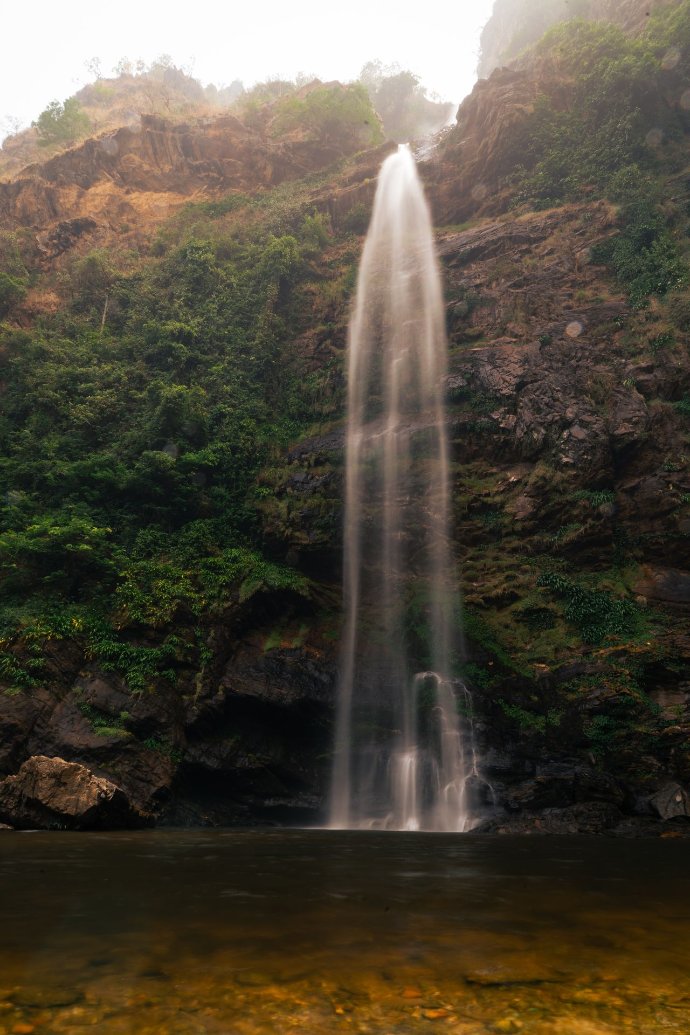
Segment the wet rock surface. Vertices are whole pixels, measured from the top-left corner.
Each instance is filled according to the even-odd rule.
[[[63,759],[34,756],[24,762],[16,775],[7,778],[0,783],[0,816],[19,829],[49,828],[86,830],[128,828],[146,825],[150,819],[132,806],[125,793],[110,780],[97,776],[82,765],[67,762]]]

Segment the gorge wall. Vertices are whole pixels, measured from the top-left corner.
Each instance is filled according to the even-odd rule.
[[[236,823],[321,821],[330,762],[340,607],[345,337],[354,276],[384,146],[361,151],[360,123],[346,120],[326,144],[311,130],[265,132],[226,117],[183,127],[155,121],[87,142],[0,185],[5,275],[20,287],[5,305],[0,354],[4,501],[0,570],[8,602],[2,614],[1,750],[0,821],[31,826],[39,806],[19,814],[16,778],[35,794],[37,757],[73,762],[122,789],[129,803],[117,823]],[[571,142],[596,139],[573,124],[584,86],[577,69],[552,50],[480,82],[422,170],[438,227],[451,352],[447,391],[453,463],[453,521],[464,594],[467,656],[457,661],[474,698],[485,769],[496,800],[485,799],[488,829],[681,834],[690,811],[690,376],[686,230],[690,185],[685,97],[690,81],[686,56],[663,68],[671,44],[690,53],[690,5],[682,3],[665,18],[662,4],[641,37],[619,34],[600,43],[607,61],[627,60],[629,41],[651,39],[639,72],[645,101],[631,109],[634,76],[586,115],[611,143],[610,169]],[[628,151],[603,116],[623,104]],[[599,38],[576,35],[558,45],[595,56]],[[79,818],[56,809],[47,825],[80,825]]]

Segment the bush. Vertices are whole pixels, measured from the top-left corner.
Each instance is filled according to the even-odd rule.
[[[620,218],[623,227],[620,233],[592,249],[592,261],[610,266],[621,284],[628,292],[633,306],[641,306],[651,294],[663,296],[670,290],[679,286],[687,279],[687,268],[679,255],[664,218],[643,187],[621,207]],[[688,316],[690,326],[690,306]]]
[[[37,129],[40,146],[69,143],[84,136],[91,127],[90,120],[75,97],[70,97],[61,104],[57,99],[51,102],[32,125]]]
[[[272,128],[273,135],[299,130],[305,131],[325,145],[335,145],[344,151],[349,150],[352,145],[364,148],[382,142],[383,138],[377,117],[372,107],[365,87],[361,84],[352,84],[343,88],[340,84],[333,86],[319,86],[300,96],[294,94],[279,101],[276,105]]]
[[[597,645],[609,637],[630,637],[641,631],[642,615],[639,609],[632,601],[614,598],[608,593],[599,590],[585,589],[560,573],[543,573],[537,580],[537,585],[551,590],[555,595],[565,600],[564,615],[567,621],[574,625],[585,643]]]
[[[26,294],[26,282],[18,277],[12,276],[4,272],[0,272],[0,317],[7,316],[17,304],[23,300]]]

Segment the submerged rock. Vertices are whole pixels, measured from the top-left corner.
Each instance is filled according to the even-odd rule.
[[[62,829],[105,829],[128,828],[147,825],[149,817],[133,807],[123,790],[109,780],[96,775],[83,765],[45,756],[34,756],[25,762],[16,775],[8,777],[0,783],[0,819],[9,821],[15,828]]]

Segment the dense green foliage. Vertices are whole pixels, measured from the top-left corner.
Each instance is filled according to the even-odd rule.
[[[637,166],[623,168],[610,181],[608,193],[616,201],[620,202],[621,232],[592,250],[593,261],[609,265],[615,273],[618,280],[627,290],[633,305],[642,305],[651,294],[663,295],[684,283],[687,278],[687,270],[660,206],[661,199],[652,182],[642,174]]]
[[[5,231],[0,233],[0,318],[7,316],[18,303],[22,301],[25,296],[29,280],[29,274],[22,260],[16,235]]]
[[[40,664],[27,647],[48,638],[75,638],[88,655],[125,674],[132,688],[142,689],[155,673],[172,675],[176,663],[187,663],[203,647],[201,626],[213,616],[265,589],[304,595],[310,591],[302,575],[263,559],[257,547],[257,472],[312,420],[310,377],[289,345],[308,309],[299,295],[330,232],[322,215],[306,214],[285,190],[266,202],[245,200],[245,223],[223,233],[207,206],[193,206],[160,237],[152,260],[95,251],[72,264],[64,310],[30,332],[6,328],[0,331],[0,356],[4,388],[0,435],[0,573],[3,589],[0,625],[3,675],[21,686],[39,677]],[[184,641],[170,632],[173,621],[191,630]],[[101,327],[106,297],[109,301],[106,324]]]
[[[629,37],[613,25],[575,21],[554,27],[536,47],[535,57],[554,68],[560,79],[570,84],[567,98],[543,95],[519,132],[520,140],[510,140],[511,150],[522,156],[524,185],[522,196],[543,205],[586,195],[593,188],[608,191],[612,177],[636,163],[646,170],[655,170],[664,140],[674,141],[687,127],[688,119],[682,107],[668,103],[669,93],[679,97],[690,85],[690,4],[685,0],[681,4],[656,10],[644,34]],[[664,60],[672,47],[674,60],[670,64]]]
[[[46,145],[69,143],[85,135],[90,127],[90,121],[88,117],[82,110],[78,100],[74,97],[70,97],[62,103],[56,100],[50,103],[39,116],[34,125],[39,135],[41,144]]]

